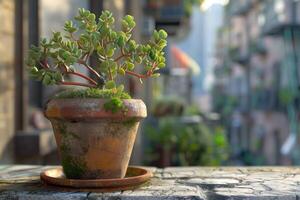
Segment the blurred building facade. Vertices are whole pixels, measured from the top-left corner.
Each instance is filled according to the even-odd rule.
[[[296,140],[292,135],[298,133],[299,79],[299,55],[300,45],[299,41],[300,9],[300,2],[293,0],[231,0],[225,8],[223,27],[219,30],[217,46],[216,63],[214,68],[215,82],[213,92],[214,100],[214,109],[222,114],[223,121],[227,126],[233,153],[233,159],[242,160],[244,164],[290,164],[295,163],[293,156]]]
[[[1,136],[0,145],[0,156],[2,159],[0,162],[12,162],[12,157],[13,155],[11,142],[14,134],[14,120],[15,116],[14,111],[14,101],[11,100],[15,98],[14,89],[16,88],[15,84],[14,69],[14,50],[15,52],[14,43],[15,45],[14,38],[16,33],[14,25],[15,16],[14,14],[15,6],[14,1],[6,0],[2,0],[0,3],[0,17],[1,21],[0,32],[0,81],[1,79],[0,86],[0,138]]]

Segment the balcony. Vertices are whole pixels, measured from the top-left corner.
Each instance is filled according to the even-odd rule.
[[[300,27],[300,12],[298,11],[300,8],[300,4],[298,1],[288,0],[270,0],[265,2],[264,6],[264,10],[263,14],[265,19],[265,22],[262,28],[262,30],[263,34],[268,35],[280,34],[285,28],[294,27]]]
[[[163,0],[159,1],[155,0],[147,0],[144,7],[144,11],[146,15],[153,17],[153,18],[155,22],[155,27],[156,29],[160,29],[162,28],[166,30],[170,35],[172,35],[176,34],[176,31],[181,24],[185,16],[184,9],[183,0]]]
[[[229,11],[230,15],[230,16],[239,15],[243,15],[247,13],[251,8],[252,6],[256,1],[257,0],[233,0],[235,1],[230,1],[229,5],[228,6]]]
[[[251,107],[256,110],[280,110],[282,109],[279,104],[278,94],[277,93],[274,89],[256,88],[251,91]]]
[[[229,55],[232,61],[242,65],[246,65],[249,61],[249,56],[247,52],[243,51],[241,47],[233,47],[229,49]]]

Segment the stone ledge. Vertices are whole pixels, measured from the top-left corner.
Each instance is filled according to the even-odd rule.
[[[250,167],[246,168],[224,167],[217,168],[209,167],[186,167],[178,168],[174,167],[163,169],[149,168],[154,171],[154,176],[151,181],[134,190],[107,193],[103,193],[92,191],[67,190],[62,188],[56,188],[43,185],[39,179],[39,173],[47,168],[51,168],[51,166],[30,166],[22,165],[6,166],[2,165],[0,168],[0,199],[31,199],[35,200],[40,199],[52,200],[56,199],[69,200],[81,200],[85,199],[96,200],[127,200],[131,199],[140,200],[146,200],[163,199],[171,200],[176,199],[195,200],[248,199],[262,199],[266,200],[271,199],[280,199],[295,200],[299,199],[300,193],[300,168],[288,167]]]

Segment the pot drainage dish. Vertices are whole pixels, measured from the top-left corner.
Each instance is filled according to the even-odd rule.
[[[149,180],[152,176],[152,172],[144,168],[138,167],[128,167],[125,178],[104,179],[67,179],[65,176],[61,167],[56,167],[58,168],[48,169],[40,174],[41,180],[48,184],[56,186],[68,187],[75,188],[95,188],[106,189],[121,190],[132,189],[132,188],[142,184]]]

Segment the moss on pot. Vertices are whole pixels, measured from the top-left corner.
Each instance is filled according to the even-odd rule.
[[[134,118],[130,118],[130,119],[123,122],[123,126],[124,125],[127,127],[131,127],[135,125],[139,120],[138,118],[132,117]]]
[[[67,178],[71,178],[76,179],[81,178],[86,171],[86,165],[84,160],[82,159],[77,155],[73,157],[71,154],[71,150],[68,144],[69,140],[65,138],[60,147],[61,153],[61,163],[63,168],[64,174],[65,174]]]
[[[105,99],[109,100],[104,104],[104,109],[113,113],[118,113],[116,112],[122,111],[126,112],[126,108],[123,103],[122,99],[131,99],[130,95],[128,93],[124,92],[121,90],[109,89],[105,89],[89,88],[87,89],[80,89],[66,90],[62,92],[59,93],[52,98],[56,99],[60,99],[79,98],[92,98]]]
[[[60,133],[62,137],[62,142],[60,146],[61,154],[61,161],[64,173],[66,177],[76,179],[81,178],[84,173],[85,173],[86,169],[86,165],[83,159],[81,159],[78,155],[74,156],[71,155],[71,150],[69,146],[69,143],[71,139],[79,139],[81,138],[77,135],[73,133],[68,131],[65,123],[61,122],[59,128]]]
[[[126,112],[127,110],[123,103],[123,101],[119,98],[113,97],[115,98],[112,98],[104,104],[104,109],[107,111],[111,111],[112,113],[116,113],[120,111],[122,111]]]
[[[76,158],[69,155],[68,154],[68,153],[62,151],[62,158],[61,162],[63,167],[63,170],[66,176],[66,177],[76,179],[81,178],[86,171],[86,165],[84,161],[78,157],[76,157]]]
[[[109,99],[115,98],[124,99],[131,99],[130,95],[128,93],[121,91],[123,92],[116,91],[113,89],[103,89],[93,88],[90,88],[86,89],[71,89],[63,91],[59,93],[52,98],[56,99],[75,98],[90,98]]]
[[[59,127],[59,131],[63,139],[63,140],[67,140],[69,138],[74,138],[79,140],[80,138],[79,136],[72,132],[68,131],[67,132],[67,127],[65,123],[62,121],[58,124],[60,124]]]

